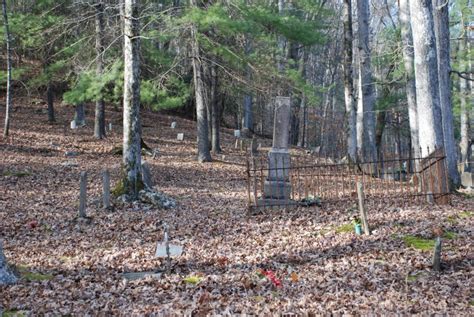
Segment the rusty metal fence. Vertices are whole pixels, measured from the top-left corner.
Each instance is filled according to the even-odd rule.
[[[362,182],[366,199],[395,204],[419,204],[432,203],[445,204],[449,203],[449,186],[444,151],[436,150],[426,158],[397,158],[378,161],[353,164],[342,161],[335,163],[330,160],[316,160],[310,156],[291,156],[289,167],[281,164],[269,164],[267,156],[248,157],[246,167],[248,202],[249,211],[262,208],[297,206],[312,206],[337,201],[357,201],[356,184]],[[269,175],[276,175],[285,180],[280,182],[275,186],[268,186]]]

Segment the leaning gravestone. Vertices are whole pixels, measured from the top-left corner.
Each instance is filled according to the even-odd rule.
[[[276,97],[275,104],[273,138],[273,144],[271,149],[268,154],[269,170],[267,178],[264,184],[264,204],[276,205],[280,204],[282,200],[287,201],[290,199],[291,185],[289,181],[290,155],[288,149],[291,110],[290,97]]]
[[[0,240],[0,285],[13,284],[18,280],[14,273],[9,266],[3,252],[3,248]]]

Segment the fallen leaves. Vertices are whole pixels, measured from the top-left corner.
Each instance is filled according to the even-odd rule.
[[[120,157],[109,154],[110,149],[121,142],[119,113],[107,112],[117,128],[103,141],[94,140],[91,126],[64,135],[60,126],[43,126],[44,116],[33,114],[29,108],[18,108],[13,123],[14,144],[0,143],[0,234],[9,263],[25,266],[34,278],[49,277],[41,281],[21,280],[16,286],[0,287],[0,305],[6,310],[23,310],[35,315],[92,315],[99,313],[111,315],[169,315],[296,314],[314,313],[353,314],[427,314],[472,315],[472,294],[467,286],[472,284],[473,269],[472,254],[474,220],[472,199],[454,196],[452,207],[396,205],[396,212],[386,206],[394,202],[368,202],[368,210],[375,235],[356,237],[349,220],[358,210],[345,203],[323,204],[322,208],[300,208],[293,210],[268,210],[254,217],[247,217],[245,184],[242,165],[245,156],[233,148],[232,131],[223,130],[224,164],[198,164],[195,160],[195,144],[191,142],[175,143],[176,132],[169,129],[170,121],[177,121],[189,140],[196,138],[194,122],[151,113],[143,115],[149,127],[144,129],[144,139],[151,147],[160,149],[157,159],[148,158],[157,188],[179,201],[179,206],[172,211],[158,210],[142,204],[116,204],[114,213],[92,203],[101,199],[101,175],[104,168],[110,168],[112,184],[119,179]],[[157,243],[162,240],[163,232],[159,223],[169,223],[171,240],[185,247],[182,255],[172,259],[173,274],[124,282],[123,272],[153,272],[164,269],[164,260],[153,257]],[[446,268],[440,275],[430,271],[431,251],[422,252],[407,246],[403,240],[405,236],[432,238],[433,228],[439,226],[444,229],[443,262]],[[94,220],[90,223],[76,222],[80,170],[87,170],[89,201],[87,212]],[[58,119],[67,123],[73,115],[72,109],[58,108]],[[66,150],[77,152],[74,166],[64,167]],[[28,176],[3,175],[4,171],[28,171]],[[51,149],[51,142],[60,146],[59,150]]]

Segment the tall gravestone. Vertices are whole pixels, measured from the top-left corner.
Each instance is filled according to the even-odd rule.
[[[274,125],[273,132],[273,140],[272,149],[268,152],[269,170],[268,175],[264,185],[264,198],[274,200],[289,200],[291,191],[291,185],[289,181],[290,155],[288,149],[288,144],[290,128],[291,108],[290,98],[278,96],[275,100]]]

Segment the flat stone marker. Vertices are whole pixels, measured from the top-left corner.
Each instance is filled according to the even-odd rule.
[[[175,129],[177,126],[177,122],[172,122],[171,125],[171,129]]]
[[[157,279],[161,278],[162,274],[163,273],[152,271],[146,271],[142,272],[129,272],[123,273],[123,277],[128,280],[132,280],[130,281],[142,279],[148,277],[156,278]]]
[[[241,138],[241,130],[234,130],[234,137],[239,138]]]
[[[177,140],[179,141],[183,141],[184,139],[184,133],[178,133],[177,136]]]
[[[72,120],[70,123],[70,128],[73,129],[77,129],[77,124],[75,120]]]

